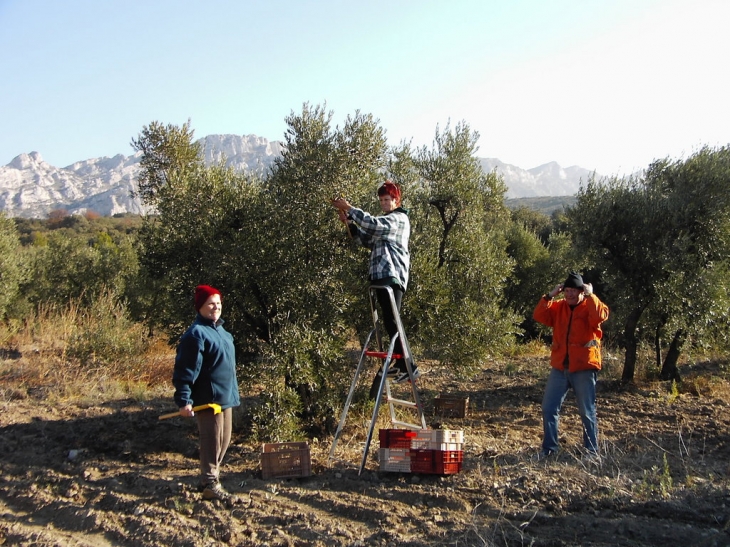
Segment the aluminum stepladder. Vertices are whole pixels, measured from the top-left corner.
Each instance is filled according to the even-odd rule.
[[[372,416],[368,430],[358,474],[359,476],[365,467],[370,446],[381,403],[385,392],[385,400],[389,406],[391,423],[395,426],[401,426],[408,429],[427,429],[426,422],[419,394],[413,376],[415,365],[396,305],[392,288],[388,286],[371,285],[368,290],[373,324],[373,328],[366,338],[354,376],[333,441],[328,460],[333,461],[337,442],[346,422],[347,415],[361,373],[365,362],[368,357],[381,358],[382,362],[379,390],[375,402]],[[391,339],[387,352],[383,351],[381,331],[378,316],[376,291],[380,289],[387,291],[397,327],[397,332]],[[404,359],[409,378],[409,384],[413,400],[399,399],[392,396],[388,371],[400,357]],[[421,424],[415,424],[399,420],[396,415],[395,406],[413,409],[417,414]],[[394,354],[395,343],[399,338],[402,342],[403,355]],[[377,350],[371,350],[370,346],[374,336]]]

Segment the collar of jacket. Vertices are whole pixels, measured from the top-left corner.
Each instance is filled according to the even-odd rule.
[[[202,324],[215,327],[221,326],[225,321],[221,318],[216,322],[204,317],[199,313],[198,312],[196,319],[196,321]]]

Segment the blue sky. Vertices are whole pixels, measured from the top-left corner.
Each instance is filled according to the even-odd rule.
[[[377,117],[392,145],[405,140],[431,147],[436,129],[464,122],[480,134],[478,154],[529,169],[554,160],[564,167],[578,165],[607,175],[628,173],[662,157],[684,158],[702,146],[730,145],[730,78],[728,73],[730,3],[725,0],[339,0],[198,0],[0,0],[0,166],[22,153],[36,151],[58,168],[89,158],[134,153],[129,142],[151,121],[180,125],[190,119],[196,137],[228,133],[282,140],[290,112],[301,112],[303,103],[326,104],[338,125],[358,110]]]

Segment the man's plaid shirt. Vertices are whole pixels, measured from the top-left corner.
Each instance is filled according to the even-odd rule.
[[[348,218],[352,221],[350,225],[352,236],[364,246],[371,249],[369,272],[370,281],[383,280],[394,278],[402,287],[404,291],[407,287],[410,264],[410,255],[408,249],[410,230],[410,223],[406,210],[400,207],[388,214],[380,216],[374,216],[360,209],[352,207],[348,213]]]

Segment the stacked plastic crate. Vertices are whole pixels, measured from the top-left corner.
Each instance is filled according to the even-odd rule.
[[[463,431],[457,430],[431,430],[427,429],[415,431],[394,429],[380,429],[379,434],[380,445],[379,454],[380,470],[383,471],[446,475],[460,472],[463,464],[463,446],[464,440]]]

